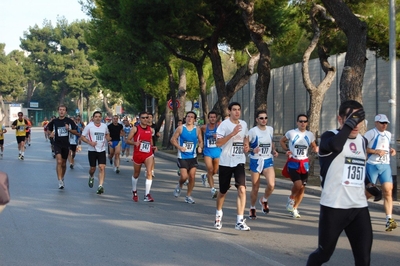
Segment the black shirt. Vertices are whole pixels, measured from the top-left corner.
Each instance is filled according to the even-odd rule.
[[[65,147],[69,147],[69,133],[67,129],[66,131],[65,125],[68,124],[69,126],[69,130],[74,130],[78,129],[74,121],[67,117],[63,119],[57,118],[52,120],[47,126],[48,130],[52,132],[54,128],[55,134],[55,144],[59,146]]]
[[[108,125],[109,133],[110,133],[111,141],[120,141],[120,135],[122,129],[123,131],[123,126],[120,124],[115,125],[112,123]]]

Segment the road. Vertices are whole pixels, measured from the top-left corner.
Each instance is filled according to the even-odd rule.
[[[0,170],[9,173],[11,201],[0,215],[0,266],[39,265],[245,265],[305,265],[308,255],[317,247],[319,197],[307,194],[299,208],[302,216],[299,220],[291,218],[285,208],[289,190],[285,187],[277,187],[270,199],[271,212],[264,216],[259,209],[257,220],[247,220],[251,232],[242,232],[234,229],[236,218],[236,191],[229,191],[224,207],[223,228],[219,231],[213,228],[215,212],[215,200],[211,199],[209,189],[201,186],[199,170],[196,176],[197,183],[193,193],[196,204],[192,205],[184,203],[185,187],[180,198],[175,198],[172,193],[177,182],[175,162],[157,157],[155,175],[152,189],[153,203],[143,202],[145,178],[141,174],[138,185],[139,203],[131,200],[131,181],[132,167],[131,162],[122,162],[120,175],[115,173],[108,163],[106,171],[105,194],[96,195],[97,179],[94,188],[90,189],[87,184],[88,170],[86,147],[77,155],[75,169],[67,169],[64,190],[59,190],[55,172],[55,161],[51,155],[49,143],[44,140],[42,129],[34,129],[32,135],[32,146],[28,147],[23,162],[17,159],[17,146],[12,129],[6,136],[4,157],[0,162]],[[374,239],[371,265],[400,265],[400,228],[390,232],[384,232],[384,213],[379,209],[371,208]],[[334,254],[327,265],[354,265],[350,246],[344,233],[339,240]]]

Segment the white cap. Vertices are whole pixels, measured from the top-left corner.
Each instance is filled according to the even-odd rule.
[[[375,122],[385,122],[390,123],[386,115],[384,114],[379,114],[375,116]]]

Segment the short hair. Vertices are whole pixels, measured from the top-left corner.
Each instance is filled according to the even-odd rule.
[[[68,110],[66,105],[62,104],[58,106],[58,110],[62,107],[64,107],[66,111]]]
[[[357,101],[353,100],[348,100],[343,102],[342,102],[339,108],[339,116],[342,117],[347,117],[348,115],[349,114],[353,112],[353,109],[362,109],[363,107],[363,105]],[[348,111],[346,110],[351,109]]]
[[[211,114],[215,114],[218,118],[218,114],[214,111],[210,111],[208,114],[208,118],[209,118]]]
[[[197,119],[197,114],[196,113],[192,111],[188,111],[185,116],[186,118],[187,116],[187,115],[191,113],[192,114],[193,114],[195,119]]]
[[[99,114],[102,116],[102,113],[99,111],[95,111],[94,113],[93,111],[93,116],[92,117],[96,116],[94,115],[98,113]]]
[[[148,112],[147,111],[143,111],[139,113],[139,117],[144,114],[148,115]]]
[[[233,102],[229,104],[228,109],[230,112],[232,108],[234,105],[240,106],[238,107],[242,108],[241,107],[240,103],[236,102]]]
[[[18,112],[17,116],[18,115],[23,115],[23,112]]]
[[[260,110],[258,111],[257,111],[256,115],[257,119],[259,115],[262,114],[267,114],[267,111],[265,110]]]
[[[152,116],[153,118],[154,116],[151,112],[147,112],[147,114]]]
[[[297,117],[297,121],[299,121],[299,118],[302,117],[306,117],[308,121],[308,116],[305,114],[299,114]]]

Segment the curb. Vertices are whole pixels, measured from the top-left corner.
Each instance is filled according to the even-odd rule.
[[[278,187],[283,188],[287,188],[289,191],[292,187],[292,182],[288,180],[284,180],[276,177],[275,181],[275,185]],[[162,151],[157,151],[155,155],[155,157],[157,157],[168,160],[176,162],[176,155],[169,154]],[[307,186],[305,192],[305,193],[310,195],[319,196],[319,198],[321,194],[321,190],[320,187],[316,186]],[[384,211],[383,202],[383,200],[382,200],[378,202],[368,201],[369,207],[375,209]],[[400,215],[400,202],[394,200],[393,205],[393,214],[395,214]],[[196,168],[206,171],[206,167],[204,163],[202,162],[198,162],[198,167]]]

